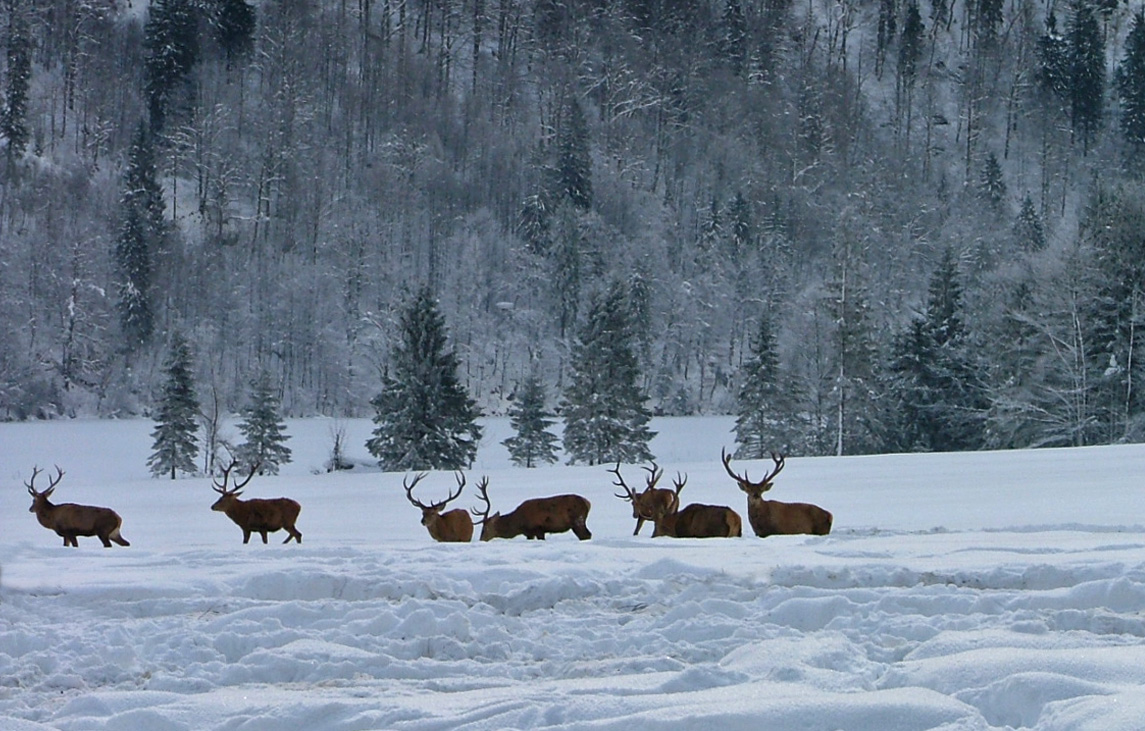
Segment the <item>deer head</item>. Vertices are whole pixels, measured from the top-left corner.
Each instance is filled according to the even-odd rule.
[[[260,467],[260,463],[255,463],[251,468],[246,478],[239,482],[237,477],[234,478],[234,483],[232,487],[227,487],[231,480],[231,473],[238,464],[238,460],[232,459],[231,463],[222,470],[221,481],[213,479],[213,489],[221,496],[212,506],[212,510],[224,512],[236,501],[242,490],[251,480]]]
[[[55,466],[56,474],[55,478],[49,477],[49,486],[45,489],[41,491],[37,491],[34,486],[35,479],[42,471],[38,466],[34,466],[32,475],[30,481],[25,481],[25,485],[33,500],[32,506],[30,507],[29,512],[36,512],[38,506],[44,506],[49,504],[48,499],[54,491],[65,473],[58,466]]]
[[[446,513],[441,512],[447,504],[459,497],[466,482],[464,474],[458,470],[454,475],[457,483],[457,492],[451,492],[445,500],[426,505],[412,496],[413,489],[428,473],[419,473],[410,481],[403,477],[403,486],[408,500],[422,511],[422,524],[426,526],[431,536],[437,541],[466,542],[471,539],[473,530],[473,521],[464,510],[453,510]],[[483,484],[487,486],[488,479],[483,477]]]
[[[748,494],[749,498],[762,499],[762,493],[769,491],[773,486],[773,480],[783,468],[785,464],[785,458],[782,454],[771,453],[775,468],[767,473],[759,482],[750,480],[746,472],[741,476],[732,471],[730,467],[731,455],[727,454],[725,449],[721,449],[721,459],[726,471],[731,478],[736,481],[740,489]]]

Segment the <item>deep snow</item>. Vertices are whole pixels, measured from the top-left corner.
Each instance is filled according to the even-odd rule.
[[[348,473],[325,474],[333,422],[289,421],[295,460],[277,477],[254,478],[246,497],[290,496],[302,502],[303,545],[281,545],[282,532],[243,547],[239,528],[209,506],[215,496],[207,479],[151,480],[146,474],[150,421],[0,424],[0,729],[194,730],[603,728],[758,729],[1140,729],[1145,727],[1145,551],[1141,490],[1145,445],[992,453],[789,459],[772,497],[821,504],[836,516],[829,536],[683,540],[631,536],[635,524],[604,466],[514,469],[499,445],[509,425],[492,419],[469,482],[488,474],[494,510],[508,510],[527,497],[576,491],[592,500],[592,541],[579,542],[570,534],[463,545],[433,543],[401,490],[402,475],[371,470],[364,447],[369,421],[345,422],[351,456],[364,463]],[[667,474],[689,473],[682,501],[731,505],[747,520],[746,501],[719,465],[720,447],[733,445],[730,418],[655,419],[653,449]],[[105,549],[88,537],[74,550],[36,522],[24,484],[35,465],[66,470],[54,500],[115,507],[132,547]],[[455,485],[451,474],[434,472],[419,485],[417,496],[435,500]],[[758,476],[770,463],[736,461],[732,466]],[[624,467],[629,484],[642,482],[639,466]],[[457,503],[477,505],[470,487]]]

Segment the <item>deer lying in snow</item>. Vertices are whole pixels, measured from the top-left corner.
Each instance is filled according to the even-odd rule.
[[[50,502],[49,498],[65,473],[56,465],[56,478],[49,478],[49,488],[38,492],[34,487],[34,481],[41,470],[34,466],[31,481],[24,483],[33,499],[29,512],[35,513],[39,523],[63,538],[64,546],[78,547],[77,536],[97,536],[105,547],[111,547],[112,541],[124,547],[131,544],[120,535],[122,519],[116,512],[108,508],[80,505],[69,503],[55,505]]]
[[[413,498],[412,490],[427,473],[418,473],[410,483],[403,476],[403,486],[408,500],[415,506],[422,510],[422,524],[426,526],[431,537],[438,542],[471,542],[474,529],[474,524],[468,512],[462,509],[456,509],[441,513],[442,509],[450,502],[459,497],[465,484],[465,475],[458,470],[455,477],[457,484],[457,493],[451,493],[445,500],[427,505]],[[487,478],[483,478],[482,484],[487,484]]]
[[[484,478],[477,486],[480,500],[486,504],[484,512],[473,509],[473,514],[481,519],[477,523],[482,525],[480,541],[488,541],[494,538],[511,538],[524,534],[527,539],[544,540],[547,533],[557,533],[571,530],[580,540],[591,539],[591,533],[587,527],[586,522],[591,505],[588,500],[578,495],[570,494],[524,500],[514,511],[504,515],[498,513],[489,516],[491,506],[487,493],[488,478]]]
[[[818,506],[806,503],[788,503],[763,499],[762,494],[773,487],[772,481],[785,465],[785,456],[771,453],[775,468],[758,481],[751,481],[745,472],[742,476],[733,472],[730,467],[731,456],[722,449],[721,458],[727,472],[737,483],[740,489],[747,494],[749,520],[755,534],[760,537],[784,534],[803,534],[826,535],[831,531],[833,514]]]
[[[264,544],[268,542],[267,533],[285,529],[289,534],[284,543],[288,543],[292,539],[301,544],[302,534],[294,527],[301,508],[300,503],[288,498],[260,499],[239,500],[241,489],[247,485],[260,466],[255,464],[246,478],[240,483],[236,482],[232,489],[227,487],[231,471],[238,462],[233,460],[223,471],[221,485],[218,481],[214,481],[214,490],[222,496],[211,506],[211,510],[223,512],[243,530],[243,543],[248,544],[252,533],[259,533]]]

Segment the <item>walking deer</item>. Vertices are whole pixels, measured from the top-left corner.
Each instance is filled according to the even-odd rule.
[[[570,494],[524,500],[514,511],[504,515],[497,513],[489,515],[491,504],[487,494],[488,479],[484,477],[477,487],[480,500],[485,503],[484,511],[472,510],[482,528],[479,540],[488,541],[494,538],[512,538],[523,534],[528,539],[545,540],[546,533],[558,533],[571,530],[580,540],[591,539],[591,533],[587,527],[586,522],[591,505],[588,500],[578,495]]]
[[[833,518],[831,513],[816,505],[805,503],[788,503],[763,499],[762,494],[772,488],[774,478],[785,466],[785,456],[771,453],[775,468],[758,481],[751,481],[745,472],[741,477],[730,469],[731,456],[722,449],[721,459],[729,476],[736,481],[740,489],[747,494],[749,520],[755,534],[760,537],[775,535],[800,534],[827,535],[831,530]]]
[[[633,516],[637,521],[633,536],[638,535],[645,521],[654,522],[654,515],[677,512],[679,505],[679,494],[683,486],[683,482],[678,482],[675,490],[654,487],[664,472],[652,461],[651,466],[642,468],[649,473],[645,488],[641,493],[627,486],[620,474],[620,465],[618,461],[616,468],[607,470],[616,475],[617,479],[613,484],[624,488],[626,495],[615,494],[616,497],[629,501],[633,507]]]
[[[428,474],[423,472],[414,476],[411,483],[403,476],[403,486],[408,500],[422,511],[422,522],[433,539],[440,542],[470,542],[475,528],[469,513],[462,509],[455,509],[444,513],[440,512],[447,504],[459,497],[466,483],[464,474],[456,471],[457,490],[455,494],[451,492],[445,500],[427,505],[412,497],[412,489]],[[483,478],[483,484],[487,484],[487,478]]]
[[[120,534],[122,519],[115,511],[108,508],[67,503],[55,505],[48,500],[65,473],[56,465],[56,478],[49,477],[49,487],[39,492],[34,487],[35,480],[42,470],[34,466],[31,480],[24,483],[33,499],[29,512],[35,513],[39,523],[63,538],[64,546],[78,547],[77,536],[97,536],[105,547],[111,547],[113,542],[125,547],[131,544]]]
[[[301,508],[300,503],[288,498],[260,499],[239,500],[240,492],[250,481],[259,468],[258,464],[254,465],[245,479],[240,482],[235,478],[233,487],[229,488],[230,474],[237,464],[237,460],[232,460],[231,464],[223,470],[221,482],[214,480],[214,490],[221,495],[210,508],[215,511],[223,512],[243,530],[243,544],[248,544],[252,533],[259,533],[264,544],[268,543],[267,533],[285,529],[289,534],[284,543],[294,540],[301,544],[302,534],[294,527]]]

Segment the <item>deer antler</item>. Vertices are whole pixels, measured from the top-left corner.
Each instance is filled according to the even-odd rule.
[[[25,481],[25,485],[32,496],[37,496],[42,495],[47,496],[51,494],[62,478],[65,473],[56,464],[55,468],[57,473],[55,478],[49,477],[49,487],[42,491],[37,491],[34,487],[35,478],[43,471],[38,466],[34,466],[30,481]]]
[[[423,472],[414,476],[413,481],[407,483],[407,478],[403,475],[403,487],[405,488],[407,499],[415,506],[424,510],[430,507],[417,500],[412,497],[412,490],[428,473]]]
[[[478,493],[478,499],[486,504],[483,512],[473,508],[469,509],[474,516],[481,519],[474,522],[477,524],[484,524],[488,518],[491,507],[491,503],[487,495],[488,477],[484,475],[476,486]]]
[[[646,490],[650,490],[653,489],[660,478],[663,474],[663,469],[658,467],[654,461],[650,461],[651,467],[641,467],[650,474],[646,479]]]
[[[222,475],[222,483],[220,484],[217,480],[213,480],[214,490],[224,495],[231,494],[236,494],[249,483],[261,465],[261,462],[257,462],[252,466],[250,471],[246,478],[240,483],[236,480],[233,488],[229,489],[227,487],[231,472],[238,464],[238,459],[233,459],[227,467],[223,468]]]
[[[681,478],[681,474],[677,471],[677,477],[673,480],[673,484],[675,488],[675,493],[678,497],[686,483],[687,477],[685,473]]]
[[[459,497],[466,483],[465,475],[460,471],[455,471],[455,480],[457,483],[457,489],[456,493],[451,492],[445,500],[433,504],[433,508],[440,510],[444,508],[448,503]]]
[[[785,465],[785,457],[772,451],[771,455],[776,466],[774,470],[770,471],[759,481],[751,481],[746,472],[741,476],[732,471],[730,467],[730,463],[732,456],[726,453],[726,449],[721,448],[721,459],[727,472],[731,477],[742,485],[746,485],[759,488],[770,489],[769,484]]]
[[[620,474],[620,463],[618,462],[615,468],[607,470],[607,471],[616,475],[617,479],[613,484],[621,487],[626,491],[624,495],[614,493],[615,497],[629,501],[634,501],[637,495],[636,491],[628,486],[626,484]]]

